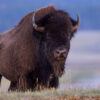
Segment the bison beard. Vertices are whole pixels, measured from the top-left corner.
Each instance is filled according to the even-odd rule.
[[[49,6],[45,8],[42,8],[25,16],[17,26],[13,29],[5,34],[0,36],[0,82],[2,76],[6,77],[11,83],[9,88],[9,92],[10,90],[15,91],[15,90],[19,91],[34,90],[38,90],[46,88],[57,88],[59,84],[59,77],[61,77],[64,72],[64,66],[70,47],[70,41],[74,34],[74,32],[76,32],[79,25],[79,17],[75,22],[69,15],[69,14],[63,11],[55,9],[53,6]]]

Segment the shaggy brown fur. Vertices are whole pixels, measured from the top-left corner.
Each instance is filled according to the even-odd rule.
[[[36,12],[36,23],[39,25],[37,26],[41,26],[45,27],[45,31],[41,33],[41,32],[36,31],[33,27],[32,22],[33,12],[25,16],[21,21],[16,27],[0,37],[0,80],[2,75],[3,76],[7,78],[7,79],[11,81],[11,84],[9,90],[13,90],[24,91],[30,89],[31,89],[35,90],[36,88],[39,89],[41,88],[39,87],[46,88],[44,87],[49,88],[54,87],[54,88],[58,87],[59,81],[58,77],[62,75],[62,71],[64,71],[65,58],[63,61],[61,61],[57,62],[54,58],[52,53],[56,48],[64,46],[67,50],[68,51],[69,51],[70,45],[70,40],[72,38],[73,34],[72,28],[74,27],[70,17],[68,14],[62,11],[57,10],[53,7],[46,7],[48,8],[40,9],[40,10]]]

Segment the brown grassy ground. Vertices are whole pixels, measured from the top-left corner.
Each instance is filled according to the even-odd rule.
[[[28,93],[8,93],[6,94],[1,94],[0,96],[0,100],[100,100],[100,96],[76,96],[78,95],[74,96],[70,96],[66,94],[67,95],[55,95],[57,94],[53,95],[43,95]]]
[[[9,86],[9,81],[8,81],[4,79],[2,81],[0,92],[0,100],[100,100],[100,90],[90,89],[84,88],[86,89],[75,88],[77,89],[73,88],[75,89],[71,88],[66,88],[65,90],[63,89],[64,90],[59,89],[55,90],[46,90],[38,92],[39,91],[33,92],[29,92],[31,91],[23,93],[19,92],[20,93],[16,92],[7,92],[7,90]],[[60,82],[63,83],[64,81]],[[65,78],[63,79],[65,80]]]

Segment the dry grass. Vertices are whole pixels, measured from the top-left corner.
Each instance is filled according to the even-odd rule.
[[[0,100],[100,100],[100,90],[92,90],[84,89],[86,90],[80,89],[69,89],[67,90],[62,90],[64,91],[58,90],[46,90],[38,92],[39,91],[34,92],[30,92],[30,91],[24,93],[20,92],[1,92],[0,95]]]
[[[64,91],[58,90],[46,90],[38,92],[37,91],[35,92],[29,92],[31,91],[23,93],[19,92],[20,93],[14,92],[13,93],[11,92],[8,93],[8,92],[3,93],[2,91],[0,94],[0,100],[100,100],[100,91],[98,90],[86,90],[76,89],[73,89],[69,90],[62,90]]]
[[[2,81],[2,85],[1,83],[2,86],[0,90],[0,100],[100,100],[100,90],[90,89],[84,88],[86,89],[75,88],[77,89],[73,88],[75,89],[71,88],[66,88],[65,90],[63,89],[64,90],[59,89],[55,90],[54,89],[50,90],[46,90],[38,92],[39,91],[34,92],[30,92],[30,91],[24,93],[20,92],[7,92],[7,88],[9,87],[9,81],[8,81],[4,79]],[[62,79],[61,83],[65,82],[63,80]],[[64,79],[65,81],[65,78]]]

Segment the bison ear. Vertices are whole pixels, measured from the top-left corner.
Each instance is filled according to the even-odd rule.
[[[76,32],[79,27],[80,22],[79,17],[78,15],[77,17],[77,21],[76,21],[71,18],[70,18],[72,25],[72,33]]]
[[[52,6],[47,6],[49,7],[42,8],[33,13],[32,21],[33,23],[33,27],[36,31],[40,32],[44,32],[45,28],[43,25],[44,21],[43,22],[44,18],[46,18],[47,15],[55,11],[55,8]]]

